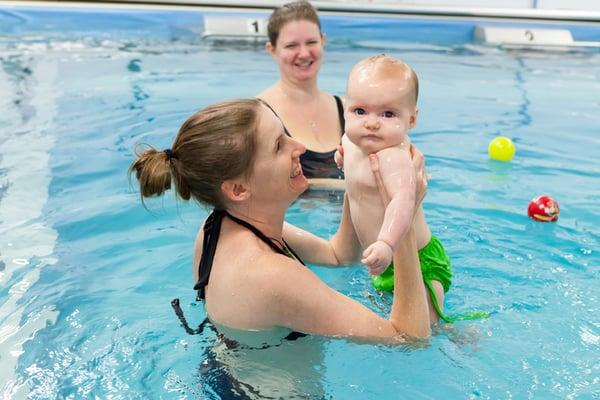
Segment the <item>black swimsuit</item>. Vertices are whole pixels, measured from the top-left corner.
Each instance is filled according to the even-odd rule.
[[[334,159],[335,149],[327,152],[318,152],[307,149],[300,157],[303,173],[306,178],[321,178],[344,179],[344,172],[337,167]],[[341,128],[341,134],[343,134],[345,130],[345,123],[343,105],[342,100],[337,96],[333,96],[336,102],[339,120]],[[284,130],[288,136],[293,137],[288,130],[284,125]],[[273,109],[264,101],[262,102],[266,105],[277,115]]]

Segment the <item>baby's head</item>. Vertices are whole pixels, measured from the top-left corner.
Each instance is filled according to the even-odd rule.
[[[409,105],[416,108],[417,104],[419,87],[418,78],[415,72],[409,65],[398,59],[383,54],[369,57],[358,62],[352,69],[349,75],[347,86],[347,97],[351,97],[360,92],[364,86],[377,87],[381,90],[386,92],[395,93],[399,101],[406,99]],[[383,82],[396,84],[390,86],[386,86],[382,85]]]
[[[395,58],[384,55],[376,55],[363,60],[356,64],[350,73],[347,84],[347,90],[345,116],[347,124],[346,132],[350,140],[360,147],[367,147],[369,151],[378,151],[383,148],[399,144],[404,138],[406,132],[415,126],[418,112],[417,104],[418,92],[418,79],[416,73],[405,63]],[[358,140],[366,138],[372,140]]]

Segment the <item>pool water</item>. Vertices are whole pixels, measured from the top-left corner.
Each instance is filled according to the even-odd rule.
[[[138,142],[168,148],[183,120],[198,108],[226,98],[253,96],[276,79],[277,69],[260,44],[208,42],[199,39],[202,12],[51,9],[2,6],[0,10],[0,373],[0,392],[4,398],[135,398],[188,399],[241,397],[223,393],[231,383],[229,375],[266,396],[285,398],[370,399],[387,398],[555,398],[600,399],[600,303],[598,287],[600,280],[600,54],[597,50],[569,52],[507,51],[471,43],[472,22],[361,18],[326,16],[322,21],[329,40],[320,82],[323,89],[342,96],[348,71],[360,58],[382,52],[405,59],[418,73],[421,85],[419,122],[410,137],[424,151],[431,179],[425,209],[431,228],[445,245],[453,261],[454,281],[445,303],[449,313],[490,310],[490,319],[444,326],[423,346],[386,347],[313,337],[259,351],[244,348],[226,352],[210,329],[197,336],[186,335],[170,306],[171,299],[178,296],[192,327],[206,316],[193,291],[191,257],[194,235],[209,210],[167,197],[149,202],[144,210],[126,172]],[[312,192],[300,198],[289,211],[288,220],[325,238],[335,232],[340,215],[340,195]],[[337,269],[310,266],[327,283],[385,316],[390,311],[391,297],[374,292],[364,266]],[[526,218],[529,199],[541,194],[551,194],[562,206],[557,223],[539,223]],[[488,159],[487,143],[497,135],[512,137],[518,151],[510,164]],[[576,39],[599,40],[599,26],[572,26]]]

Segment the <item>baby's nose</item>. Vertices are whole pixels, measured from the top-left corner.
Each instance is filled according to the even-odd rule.
[[[365,123],[365,127],[368,129],[378,129],[380,125],[379,118],[376,116],[370,116],[366,118]]]

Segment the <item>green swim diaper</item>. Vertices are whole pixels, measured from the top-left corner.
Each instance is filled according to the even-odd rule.
[[[490,314],[486,312],[474,312],[457,315],[452,317],[445,315],[439,307],[436,294],[432,282],[434,280],[440,282],[444,288],[444,293],[448,292],[451,285],[452,275],[450,260],[442,244],[438,238],[432,235],[429,243],[418,252],[423,279],[432,299],[433,304],[440,318],[449,323],[461,320],[487,318]],[[394,287],[394,280],[393,261],[388,268],[380,275],[371,277],[373,285],[378,291],[392,292]]]

